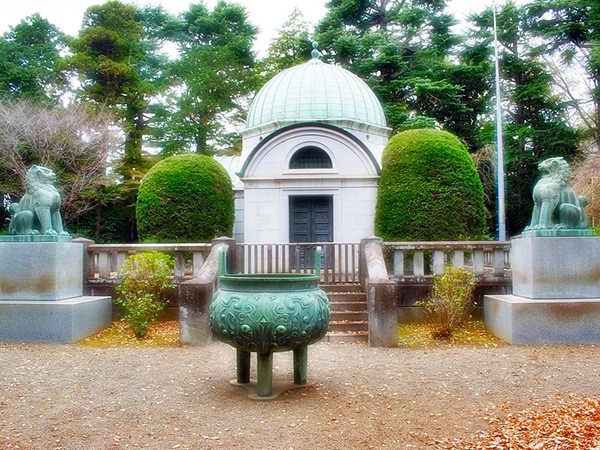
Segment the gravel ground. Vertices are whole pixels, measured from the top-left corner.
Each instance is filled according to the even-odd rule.
[[[490,428],[490,420],[499,419],[527,408],[541,407],[561,393],[583,396],[600,396],[600,346],[449,348],[423,350],[375,349],[359,344],[319,343],[309,348],[309,378],[315,385],[290,392],[271,402],[259,402],[247,399],[246,389],[232,386],[227,382],[235,376],[235,351],[222,343],[202,348],[84,348],[76,346],[0,344],[0,448],[79,449],[138,448],[251,449],[363,449],[447,448],[439,441],[472,436]],[[274,379],[291,379],[291,353],[275,354]]]

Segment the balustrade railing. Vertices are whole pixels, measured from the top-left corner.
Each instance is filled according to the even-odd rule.
[[[435,242],[385,242],[384,247],[391,273],[397,279],[420,279],[443,274],[446,266],[463,267],[473,273],[478,281],[483,280],[503,280],[510,279],[510,242],[488,241],[439,241]]]
[[[360,243],[287,243],[273,244],[251,243],[238,243],[236,252],[239,272],[247,274],[258,273],[314,273],[314,252],[317,245],[322,247],[322,259],[321,282],[326,283],[359,283],[359,257]]]
[[[462,266],[474,273],[477,279],[503,280],[511,278],[509,260],[510,242],[484,241],[458,241],[448,242],[438,241],[434,242],[387,242],[383,244],[390,275],[400,279],[417,279],[442,274],[446,265]],[[359,265],[360,243],[237,243],[236,248],[238,272],[243,273],[314,273],[314,251],[317,246],[322,246],[322,283],[356,283],[360,282]],[[211,248],[211,243],[176,243],[172,244],[88,244],[86,267],[88,279],[107,280],[116,279],[127,256],[140,252],[159,251],[173,255],[175,261],[174,278],[179,279],[197,277]]]
[[[117,279],[122,266],[127,256],[141,252],[156,251],[171,254],[174,258],[175,264],[173,276],[177,279],[190,278],[198,275],[211,248],[211,243],[202,243],[166,244],[91,244],[87,246],[87,265],[88,278],[104,280]]]

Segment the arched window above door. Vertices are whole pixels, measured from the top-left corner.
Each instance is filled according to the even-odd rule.
[[[305,147],[295,152],[290,161],[289,168],[292,169],[329,169],[333,167],[332,162],[328,154],[318,147],[311,146],[309,147]]]

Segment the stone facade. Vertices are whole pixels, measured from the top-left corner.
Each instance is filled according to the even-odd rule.
[[[327,199],[331,231],[323,241],[348,242],[359,242],[361,238],[373,235],[375,208],[382,153],[391,131],[386,125],[382,107],[373,92],[361,79],[344,69],[315,60],[289,69],[277,75],[258,92],[250,108],[246,127],[242,132],[242,154],[234,161],[225,157],[218,158],[231,175],[234,187],[236,215],[233,234],[237,241],[257,243],[292,242],[298,238],[291,230],[292,198],[297,197]],[[290,160],[301,151],[310,147],[324,153],[331,162],[331,167],[290,168]]]

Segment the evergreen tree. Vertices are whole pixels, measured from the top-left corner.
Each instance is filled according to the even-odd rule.
[[[509,1],[499,10],[497,18],[501,73],[505,112],[504,121],[505,166],[507,187],[506,202],[507,232],[513,235],[521,231],[528,223],[533,205],[532,188],[538,176],[537,164],[543,159],[553,156],[573,157],[577,153],[578,135],[574,129],[568,125],[566,104],[552,90],[553,78],[537,58],[528,44],[532,39],[529,31],[526,10]],[[487,9],[482,13],[471,18],[474,28],[474,35],[478,38],[472,48],[486,48],[491,59],[493,36],[493,25],[492,9]]]
[[[266,70],[266,74],[265,78],[268,80],[278,73],[285,69],[305,62],[311,58],[312,43],[308,34],[309,25],[304,19],[301,11],[296,7],[291,15],[278,31],[278,37],[271,42],[268,51],[268,55],[263,63]]]
[[[532,27],[535,35],[543,38],[545,41],[539,50],[544,51],[559,52],[564,63],[569,65],[581,57],[589,78],[590,84],[589,96],[593,103],[594,107],[593,115],[591,120],[592,132],[597,149],[600,150],[600,2],[596,0],[536,0],[528,7],[528,11],[532,18]]]
[[[104,4],[88,8],[84,15],[83,26],[78,35],[70,44],[73,55],[70,59],[70,65],[78,71],[81,83],[80,96],[100,108],[109,108],[119,120],[125,133],[125,146],[119,169],[120,173],[124,179],[139,182],[145,171],[145,165],[142,153],[143,136],[148,133],[148,120],[147,113],[151,96],[157,93],[156,85],[160,77],[160,71],[155,54],[159,42],[146,34],[142,12],[133,6],[124,4],[118,1],[111,1]]]
[[[173,28],[171,37],[178,45],[181,57],[172,63],[170,69],[171,91],[163,107],[158,111],[156,117],[157,131],[155,138],[166,154],[184,151],[191,146],[199,154],[211,154],[221,148],[232,146],[233,133],[224,133],[224,124],[243,120],[246,109],[244,101],[256,88],[258,79],[255,72],[252,45],[257,29],[248,22],[246,12],[241,6],[220,1],[211,12],[202,4],[194,4],[180,17],[177,25]]]
[[[68,85],[61,52],[66,47],[65,36],[55,27],[37,13],[23,20],[0,39],[0,92],[8,95],[13,99],[26,99],[39,103],[51,104],[56,103]]]
[[[456,64],[450,58],[451,52],[461,40],[450,31],[456,20],[444,12],[445,0],[332,0],[328,5],[329,11],[317,28],[316,38],[326,53],[326,58],[340,63],[367,80],[382,100],[389,126],[397,130],[426,127],[445,127],[463,138],[471,149],[479,147],[476,131],[478,119],[485,105],[481,100],[482,81],[481,68],[468,64]]]
[[[124,150],[117,164],[118,181],[116,185],[110,185],[96,196],[97,207],[93,214],[97,238],[103,239],[99,232],[100,226],[113,214],[118,214],[120,219],[117,228],[124,240],[129,242],[136,240],[135,203],[139,184],[152,161],[142,153],[143,137],[148,134],[154,106],[151,102],[164,86],[163,73],[166,58],[158,51],[170,18],[159,8],[140,9],[117,1],[110,1],[104,4],[88,8],[84,15],[83,25],[77,37],[70,44],[73,54],[69,59],[70,64],[78,73],[81,84],[79,95],[82,99],[100,109],[109,109],[119,122],[125,135]],[[82,217],[83,222],[90,221]]]

